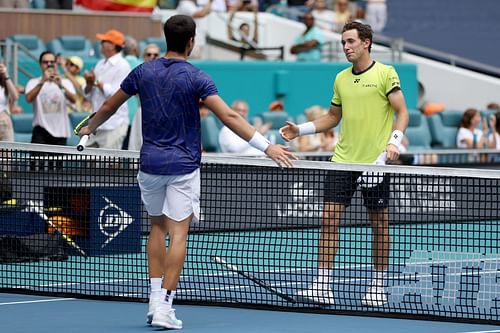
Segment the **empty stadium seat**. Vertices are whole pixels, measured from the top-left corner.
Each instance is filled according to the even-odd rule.
[[[51,51],[55,54],[60,54],[64,56],[78,56],[83,58],[94,57],[95,55],[95,51],[91,42],[86,37],[78,35],[63,35],[49,41],[47,44],[47,49]]]
[[[427,120],[427,119],[420,111],[416,110],[409,110],[409,124],[405,132],[405,134],[409,141],[409,147],[412,149],[430,149],[432,140],[431,134]]]
[[[139,42],[140,56],[143,57],[143,52],[145,48],[148,44],[157,44],[160,49],[160,54],[162,55],[166,53],[166,42],[164,37],[149,37],[144,39]]]
[[[12,35],[6,38],[25,47],[31,55],[37,59],[38,59],[42,52],[46,51],[46,47],[44,42],[36,35],[22,34],[15,34],[17,35]],[[22,49],[19,54],[19,58],[30,58]]]
[[[21,142],[30,143],[32,136],[32,131],[33,113],[21,113],[19,114],[12,114],[12,118],[14,133],[14,140],[17,142]]]
[[[428,117],[429,128],[431,133],[432,139],[432,147],[449,148],[456,148],[456,138],[459,125],[463,115],[463,111],[446,110],[445,111],[438,113]]]
[[[205,152],[219,152],[220,148],[218,140],[219,133],[219,129],[216,122],[215,118],[212,116],[208,116],[201,119],[201,126],[202,146]]]
[[[271,129],[278,129],[284,126],[286,122],[290,120],[293,121],[293,118],[289,116],[286,112],[281,111],[277,111],[275,112],[265,112],[258,115],[262,120],[264,124],[269,123],[271,123]]]

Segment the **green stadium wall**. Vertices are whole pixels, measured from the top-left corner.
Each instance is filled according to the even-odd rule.
[[[293,117],[303,113],[304,109],[315,104],[328,107],[333,93],[333,82],[337,73],[351,65],[347,63],[305,63],[289,62],[233,61],[229,62],[223,61],[191,61],[194,65],[207,72],[214,80],[221,96],[229,104],[238,99],[249,101],[250,111],[250,117],[266,111],[272,101],[279,99],[284,102],[286,111]],[[400,77],[402,88],[404,92],[408,108],[416,108],[418,95],[417,74],[417,68],[415,64],[393,64]],[[40,70],[37,63],[31,60],[20,61],[20,66],[36,76],[40,75]],[[94,58],[86,59],[84,69],[91,69],[98,60]],[[31,112],[31,105],[27,104],[23,96],[20,97],[20,104],[27,112]],[[28,80],[27,76],[19,72],[19,83],[25,85]]]

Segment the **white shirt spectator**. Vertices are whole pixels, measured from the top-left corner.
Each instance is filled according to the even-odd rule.
[[[458,148],[468,148],[466,143],[462,141],[469,139],[468,140],[476,143],[479,142],[483,135],[483,132],[479,129],[474,129],[474,131],[473,132],[466,128],[462,127],[460,127],[457,134],[456,144]],[[474,138],[475,135],[475,140]]]
[[[374,32],[381,32],[385,28],[387,21],[387,6],[385,0],[367,0],[366,9],[366,13],[365,15],[366,23],[369,24]]]
[[[8,98],[5,93],[5,89],[1,86],[0,87],[0,112],[5,112],[9,111],[9,102]]]
[[[241,138],[226,126],[224,126],[219,133],[219,142],[220,148],[222,153],[235,153],[243,155],[264,155],[264,153],[257,149],[253,147],[246,141]]]
[[[119,52],[108,59],[103,59],[99,60],[95,67],[94,72],[97,80],[103,84],[103,91],[95,86],[85,97],[92,102],[93,110],[96,111],[100,108],[104,101],[113,95],[120,87],[121,83],[131,71],[130,65],[123,57]],[[123,103],[115,114],[99,127],[100,130],[113,130],[124,124],[129,124],[128,108],[127,103]]]
[[[194,18],[196,25],[195,47],[197,46],[201,48],[206,44],[207,25],[207,21],[206,17],[202,17],[198,18]],[[200,10],[204,6],[198,6],[191,0],[181,0],[177,6],[176,10],[178,14],[186,15],[192,17],[194,13]],[[213,3],[211,8],[215,7]]]
[[[68,107],[67,100],[63,92],[55,82],[46,81],[43,85],[39,93],[33,103],[33,112],[34,116],[33,121],[33,127],[38,126],[43,128],[54,137],[61,138],[66,138],[70,137],[70,126],[67,111]],[[63,78],[61,81],[62,87],[74,95],[76,92],[72,83],[67,79]],[[41,77],[30,79],[24,89],[29,92],[40,82]]]
[[[211,9],[212,11],[217,12],[227,12],[227,8],[226,3],[224,0],[213,0],[212,2]],[[197,5],[202,7],[208,3],[208,0],[197,0],[196,3]]]
[[[490,142],[493,141],[493,134],[496,138],[496,147],[494,149],[500,150],[500,134],[499,134],[495,132],[495,133],[490,134],[489,139]]]
[[[332,31],[335,30],[336,23],[335,20],[335,12],[330,10],[325,9],[325,10],[318,11],[320,10],[312,10],[311,13],[315,19],[315,25],[320,28],[326,30]]]

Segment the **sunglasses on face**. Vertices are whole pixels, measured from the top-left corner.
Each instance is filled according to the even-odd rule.
[[[149,57],[155,57],[155,58],[159,56],[159,54],[157,53],[146,53],[146,56]]]

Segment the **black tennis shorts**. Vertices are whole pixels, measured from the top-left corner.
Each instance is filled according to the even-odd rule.
[[[352,197],[358,188],[358,184],[357,180],[362,174],[362,172],[346,171],[329,171],[325,179],[324,194],[324,202],[333,202],[342,204],[347,207],[350,205]],[[384,174],[383,181],[377,185],[371,188],[359,187],[362,192],[365,207],[370,210],[381,210],[388,207],[390,194],[390,178],[388,174]]]

